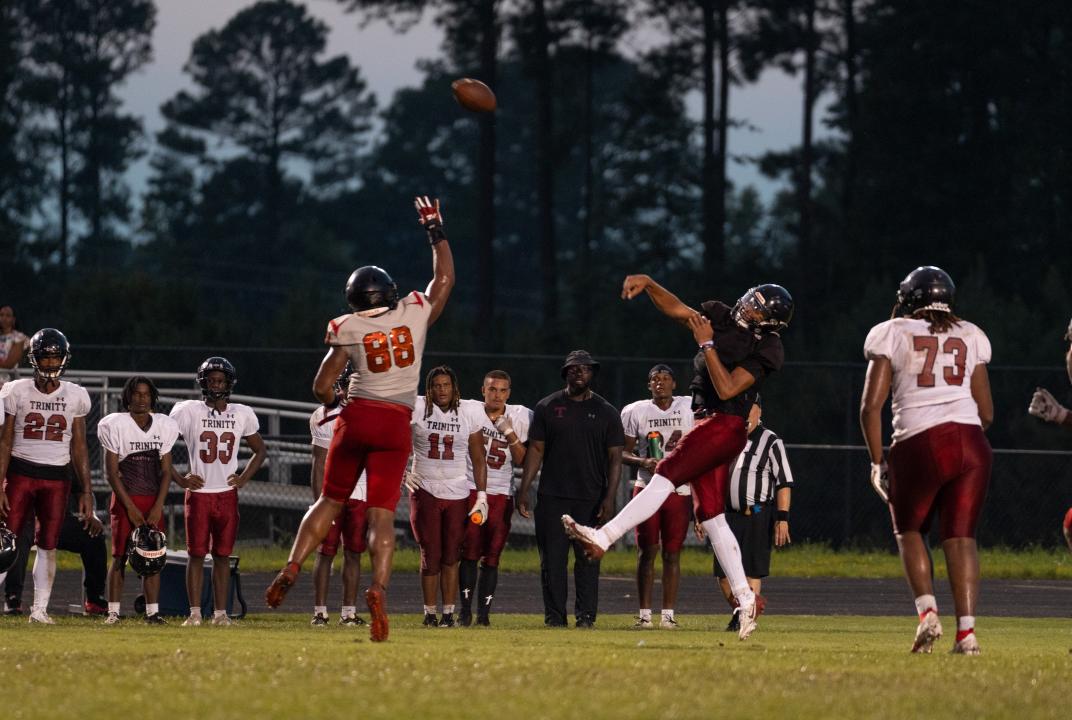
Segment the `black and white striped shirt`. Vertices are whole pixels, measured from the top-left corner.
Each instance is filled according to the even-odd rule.
[[[729,483],[729,502],[732,509],[742,513],[747,508],[765,505],[773,501],[776,492],[779,488],[793,485],[793,476],[785,452],[784,443],[776,434],[760,424],[749,434],[745,447],[734,464]]]

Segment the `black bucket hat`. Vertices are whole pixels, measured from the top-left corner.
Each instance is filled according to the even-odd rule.
[[[600,365],[586,350],[573,350],[568,354],[560,371],[561,377],[565,379],[568,368],[574,366],[590,366],[594,375],[598,373]]]

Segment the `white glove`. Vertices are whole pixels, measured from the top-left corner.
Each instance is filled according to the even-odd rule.
[[[871,484],[874,490],[884,503],[889,503],[889,480],[887,463],[883,461],[877,464],[871,463],[870,480]]]
[[[413,493],[421,487],[419,480],[415,474],[407,471],[404,475],[404,484],[411,494]]]
[[[1045,389],[1038,387],[1032,397],[1029,407],[1028,412],[1033,415],[1047,422],[1063,424],[1069,413],[1069,410],[1058,403],[1051,393]]]
[[[482,491],[478,491],[476,501],[468,513],[470,520],[476,524],[482,525],[486,523],[489,509],[486,492]],[[479,514],[479,520],[475,517]]]
[[[497,430],[504,435],[507,435],[515,431],[511,420],[505,413],[494,421],[494,425]]]

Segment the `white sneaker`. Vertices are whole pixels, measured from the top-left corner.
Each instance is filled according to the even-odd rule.
[[[593,561],[601,559],[606,550],[598,541],[597,529],[578,524],[569,514],[561,516],[562,523],[568,537],[580,543],[583,547],[585,556]]]
[[[212,620],[212,625],[217,626],[230,626],[233,624],[229,616],[225,615],[219,616],[214,616]]]
[[[928,611],[919,622],[911,650],[912,653],[920,653],[931,654],[934,642],[942,637],[943,631],[937,613],[933,611]]]
[[[103,622],[103,624],[110,625],[114,625],[120,623],[120,616],[118,612],[109,612],[106,618]]]
[[[660,622],[660,628],[667,630],[674,630],[678,629],[678,623],[672,618],[666,616],[662,616]]]
[[[980,653],[980,648],[974,631],[955,643],[950,654],[961,654],[971,656],[978,656]]]
[[[202,618],[199,616],[194,616],[190,615],[182,624],[182,627],[196,627],[201,626],[202,622]]]
[[[756,601],[754,600],[751,604],[739,606],[736,611],[739,621],[738,637],[742,641],[748,639],[757,627],[757,618],[759,613]]]
[[[651,619],[647,618],[637,617],[636,621],[632,627],[635,629],[653,629],[654,625]]]
[[[32,608],[28,620],[30,624],[37,623],[51,625],[55,625],[55,621],[49,616],[44,608]]]

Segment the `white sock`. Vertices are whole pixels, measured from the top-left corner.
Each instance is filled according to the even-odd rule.
[[[701,523],[709,538],[719,564],[725,574],[734,595],[738,602],[740,607],[745,607],[754,603],[755,597],[748,584],[741,557],[740,549],[737,540],[729,526],[724,514],[720,514]]]
[[[343,618],[347,618],[356,616],[356,606],[342,606],[340,612],[340,616]]]
[[[643,620],[649,620],[650,622],[652,612],[650,608],[648,609],[640,609],[638,617]]]
[[[917,613],[921,619],[927,610],[933,610],[937,615],[937,605],[935,596],[930,594],[926,594],[915,597],[915,605]]]
[[[56,570],[56,550],[43,550],[38,547],[33,568],[34,592],[33,608],[47,611]]]
[[[147,603],[145,611],[147,616],[151,616],[159,614],[159,603]]]
[[[974,616],[960,616],[957,620],[957,624],[958,632],[962,632],[974,629],[975,621]]]
[[[314,606],[314,615],[318,615],[327,616],[327,606]]]
[[[214,618],[218,618],[225,617],[226,615],[226,610],[214,610]]]
[[[190,611],[190,618],[201,619],[202,615],[201,614],[201,608],[198,606],[191,606]]]
[[[437,607],[434,605],[430,606],[428,605],[424,605],[424,612],[426,615],[429,614],[435,615],[437,611]]]
[[[661,612],[661,618],[668,620],[674,620],[674,609],[663,609]]]
[[[453,614],[456,607],[452,604],[450,605],[443,605],[443,614]]]
[[[597,532],[598,542],[603,549],[607,549],[621,537],[657,512],[675,489],[673,483],[663,475],[655,474],[643,489]]]
[[[121,602],[108,602],[108,610],[109,614],[114,613],[119,614],[120,610]],[[147,615],[148,613],[148,605],[147,607]]]

